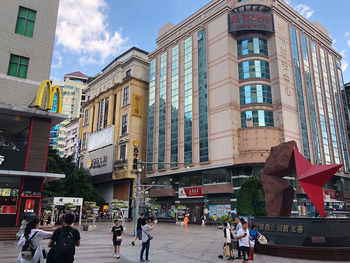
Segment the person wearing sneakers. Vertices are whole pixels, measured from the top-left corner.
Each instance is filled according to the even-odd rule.
[[[123,231],[123,227],[120,223],[118,219],[116,219],[115,221],[114,219],[115,226],[112,227],[111,232],[111,238],[113,242],[114,248],[114,253],[113,257],[117,258],[118,260],[120,257],[120,246],[122,241]]]
[[[142,248],[140,254],[140,261],[138,262],[150,262],[149,257],[148,259],[149,254],[150,242],[153,238],[153,237],[150,233],[151,229],[152,231],[154,227],[154,220],[155,219],[151,218],[148,220],[148,224],[142,226]],[[143,255],[145,251],[145,260],[143,260]]]
[[[236,237],[239,242],[239,246],[243,256],[242,261],[242,263],[248,263],[249,257],[250,259],[250,254],[251,244],[249,238],[250,236],[248,228],[248,224],[245,220],[244,222],[243,220],[242,227],[237,233],[237,237]]]
[[[145,213],[141,213],[141,214],[137,221],[136,236],[132,242],[131,242],[133,246],[135,246],[135,242],[137,239],[142,240],[142,226],[146,224],[146,220],[144,214]]]

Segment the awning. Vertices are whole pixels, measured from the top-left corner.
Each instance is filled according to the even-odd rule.
[[[23,171],[7,170],[0,170],[0,177],[16,176],[19,177],[25,176],[36,177],[44,177],[46,181],[54,181],[56,180],[65,178],[65,174],[50,173],[36,172]]]

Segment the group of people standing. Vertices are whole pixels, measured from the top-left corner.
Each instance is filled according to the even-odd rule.
[[[229,254],[228,259],[231,260],[238,259],[242,259],[242,263],[246,263],[249,261],[250,257],[255,245],[255,241],[260,234],[257,230],[255,225],[252,225],[251,229],[248,229],[248,223],[243,219],[236,217],[234,221],[235,227],[230,225],[229,220],[230,222],[230,217],[227,217],[226,221],[224,222],[224,226],[223,230],[224,234],[224,248],[228,246]],[[234,238],[233,230],[237,231],[236,232],[237,248],[238,254],[236,258],[234,256],[232,243]],[[223,251],[223,254],[219,255],[218,258],[223,258],[225,253]]]
[[[19,240],[18,245],[21,249],[16,262],[23,263],[39,263],[43,262],[44,258],[47,258],[46,263],[71,263],[74,261],[75,247],[80,245],[80,233],[76,228],[72,227],[74,223],[74,215],[68,212],[63,219],[63,226],[57,229],[53,232],[45,231],[39,229],[40,225],[40,221],[36,216],[29,219]],[[46,251],[41,248],[41,240],[51,238],[47,246],[51,248],[47,255]]]
[[[140,258],[139,262],[150,262],[149,257],[150,242],[153,238],[150,232],[154,228],[155,222],[153,218],[145,219],[145,215],[142,213],[137,221],[136,233],[136,237],[134,239],[131,243],[134,247],[137,239],[142,240],[142,247],[140,253]],[[120,259],[120,248],[123,236],[124,231],[123,227],[118,219],[114,220],[115,225],[111,228],[111,238],[113,242],[114,248],[114,253],[113,257]],[[143,258],[145,253],[145,259]]]

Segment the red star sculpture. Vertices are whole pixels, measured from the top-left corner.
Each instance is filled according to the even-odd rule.
[[[319,213],[321,217],[325,218],[326,217],[325,213],[323,192],[323,188],[326,183],[330,180],[342,165],[343,164],[329,165],[313,165],[296,149],[294,149],[295,164],[297,175],[297,179],[303,189],[312,202],[315,207]]]

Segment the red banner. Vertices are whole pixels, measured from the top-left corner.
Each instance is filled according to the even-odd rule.
[[[202,187],[189,187],[187,188],[179,188],[179,198],[192,198],[203,197],[202,191]]]
[[[326,189],[322,190],[324,191],[324,194],[329,196],[331,200],[332,199],[337,199],[337,195],[336,190]]]
[[[2,206],[2,213],[5,214],[15,214],[15,206]]]

